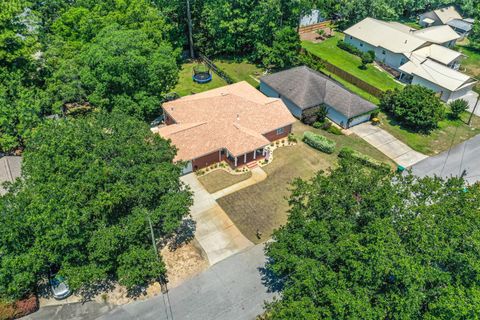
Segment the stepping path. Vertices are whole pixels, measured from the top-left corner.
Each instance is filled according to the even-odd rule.
[[[367,122],[365,122],[349,129],[347,129],[356,134],[363,139],[383,153],[398,164],[406,168],[411,166],[429,157],[414,150],[409,147],[409,146],[402,142],[386,131]]]
[[[210,266],[232,255],[252,246],[254,244],[243,235],[223,210],[217,203],[214,198],[200,183],[194,173],[182,176],[181,180],[188,185],[189,185],[193,193],[194,203],[190,209],[192,217],[196,222],[196,227],[195,236],[205,252],[208,258]]]
[[[266,179],[267,175],[264,170],[257,166],[251,170],[252,174],[250,178],[233,185],[224,189],[218,191],[212,194],[213,199],[218,199],[230,194],[238,191],[242,189],[250,186],[262,181]]]

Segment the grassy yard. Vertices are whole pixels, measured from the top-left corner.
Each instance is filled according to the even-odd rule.
[[[310,128],[298,122],[294,124],[294,134],[300,138],[306,130],[317,132],[337,142],[337,152],[331,155],[327,155],[308,146],[299,140],[298,145],[280,148],[274,151],[274,161],[263,168],[268,174],[267,179],[257,184],[217,200],[220,205],[244,235],[255,243],[263,242],[270,238],[272,232],[286,222],[288,209],[289,183],[294,179],[298,177],[306,179],[313,177],[318,170],[325,170],[337,165],[337,154],[341,147],[348,146],[370,156],[393,165],[393,163],[377,150],[361,139],[355,136],[337,136],[318,129]],[[257,229],[262,233],[261,239],[257,239],[256,234]]]
[[[256,87],[259,86],[259,82],[255,79],[262,75],[263,71],[262,69],[254,65],[247,62],[235,62],[224,60],[215,60],[215,64],[221,69],[225,72],[236,82],[245,81],[249,82],[252,86]]]
[[[469,114],[463,114],[462,119],[454,121],[448,119],[441,121],[438,128],[427,135],[413,132],[401,126],[394,120],[381,113],[379,116],[382,122],[381,127],[417,151],[429,155],[434,155],[449,149],[451,145],[456,145],[480,133],[480,118],[475,116],[472,121],[472,126],[465,125],[468,120]]]
[[[248,179],[252,176],[251,172],[240,174],[231,174],[223,170],[215,170],[198,178],[198,179],[209,193],[214,193],[218,191],[240,182]]]
[[[359,57],[337,47],[338,40],[343,39],[343,34],[338,32],[337,32],[335,36],[319,43],[314,43],[307,41],[303,41],[302,45],[306,50],[315,55],[346,71],[372,85],[382,90],[386,90],[395,88],[399,88],[403,85],[394,80],[393,76],[384,71],[378,69],[373,65],[371,64],[364,70],[360,68],[361,64],[361,60]]]
[[[480,50],[474,48],[468,45],[468,40],[464,42],[463,41],[462,45],[457,46],[457,50],[458,50],[467,56],[462,62],[461,67],[461,71],[466,73],[473,77],[480,78]],[[480,92],[480,84],[475,85],[475,91]]]
[[[227,85],[225,81],[213,72],[213,78],[211,82],[204,84],[198,84],[192,80],[193,69],[196,63],[186,63],[182,65],[182,69],[179,74],[179,82],[173,91],[177,93],[181,96],[184,96],[205,91]],[[215,64],[225,72],[236,82],[247,81],[256,88],[260,84],[258,82],[250,76],[256,77],[264,71],[252,64],[245,62],[235,62],[224,60],[216,60]]]
[[[173,91],[177,93],[181,96],[184,96],[205,91],[226,85],[227,83],[221,78],[215,74],[214,74],[211,82],[204,84],[199,84],[192,80],[193,69],[196,63],[186,63],[182,65],[182,69],[179,74],[179,81],[177,85]]]

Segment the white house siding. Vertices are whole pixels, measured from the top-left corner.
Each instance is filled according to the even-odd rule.
[[[430,89],[438,93],[442,92],[441,99],[446,102],[450,100],[451,91],[445,88],[443,88],[423,78],[414,75],[412,79],[412,80],[411,84],[416,84],[421,85]]]
[[[462,98],[473,90],[474,84],[471,85],[458,90],[451,93],[449,101],[450,101]]]
[[[366,122],[370,120],[370,114],[366,114],[353,118],[350,122],[349,127],[352,127],[361,123]]]
[[[327,117],[334,122],[340,126],[346,128],[348,123],[348,119],[347,117],[331,107],[328,107],[328,112]]]
[[[260,85],[260,91],[264,94],[269,97],[277,98],[281,98],[289,110],[296,118],[301,119],[302,115],[302,111],[298,106],[288,99],[282,96],[272,88],[263,82],[261,82]]]
[[[312,10],[310,14],[308,15],[303,16],[300,21],[300,27],[303,27],[319,23],[325,20],[321,15],[319,10]]]
[[[403,64],[409,60],[402,54],[398,53],[394,53],[386,49],[379,47],[375,47],[356,38],[345,34],[345,42],[350,44],[354,46],[360,50],[364,52],[370,51],[370,50],[375,52],[375,59],[393,68],[397,69]]]

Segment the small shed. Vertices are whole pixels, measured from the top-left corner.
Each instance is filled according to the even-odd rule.
[[[371,112],[379,108],[372,103],[351,92],[337,82],[326,76],[305,66],[300,66],[260,78],[260,88],[261,92],[270,97],[281,98],[292,114],[297,118],[301,119],[305,110],[322,105],[327,106],[328,112],[327,117],[332,121],[345,129],[369,120]]]

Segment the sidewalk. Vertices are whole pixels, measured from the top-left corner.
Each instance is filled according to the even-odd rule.
[[[356,134],[363,139],[383,153],[399,165],[400,165],[406,168],[411,166],[427,158],[427,156],[411,149],[409,146],[402,142],[386,131],[367,122],[347,129]]]
[[[266,179],[268,177],[267,176],[266,172],[259,167],[258,166],[251,170],[252,174],[250,178],[233,185],[224,189],[218,191],[212,194],[213,199],[218,199],[230,194],[238,191],[245,188],[258,183]]]

